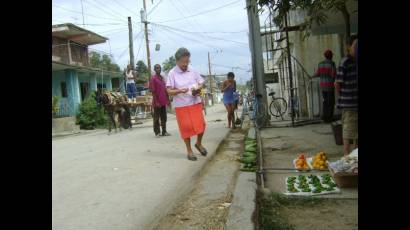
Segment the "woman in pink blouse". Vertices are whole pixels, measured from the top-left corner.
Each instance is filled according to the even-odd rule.
[[[197,136],[197,141],[195,145],[196,149],[204,156],[207,156],[207,151],[202,144],[202,138],[206,127],[203,111],[200,95],[199,96],[200,91],[203,87],[204,80],[197,71],[188,66],[190,61],[190,52],[185,48],[179,48],[175,54],[176,66],[169,72],[166,84],[168,94],[173,96],[173,106],[175,109],[180,134],[186,145],[187,151],[187,159],[195,162],[197,158],[193,153],[191,146],[190,138],[193,136]]]

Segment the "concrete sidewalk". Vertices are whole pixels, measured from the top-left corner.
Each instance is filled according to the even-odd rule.
[[[172,208],[175,203],[191,190],[195,179],[229,131],[226,127],[226,114],[224,106],[220,104],[207,109],[207,127],[204,137],[203,144],[208,150],[209,156],[205,158],[199,155],[198,151],[194,150],[198,157],[198,162],[187,161],[185,146],[179,135],[174,115],[170,115],[167,123],[169,132],[173,136],[167,137],[155,138],[153,133],[152,126],[139,127],[108,135],[108,132],[98,132],[77,136],[71,136],[52,140],[52,225],[55,230],[82,229],[92,230],[97,229],[149,229]]]

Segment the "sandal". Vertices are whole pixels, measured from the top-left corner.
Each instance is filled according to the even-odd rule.
[[[200,152],[202,156],[206,156],[208,152],[207,151],[205,148],[201,149],[199,147],[196,143],[195,146],[195,148]]]
[[[195,161],[197,160],[197,157],[193,155],[189,155],[187,156],[188,160]]]

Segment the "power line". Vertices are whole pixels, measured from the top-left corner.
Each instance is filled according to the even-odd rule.
[[[162,1],[163,0],[160,0],[147,14],[148,17],[157,7]]]
[[[118,17],[119,16],[121,18],[126,18],[125,14],[124,16],[122,12],[123,11],[117,11],[113,9],[115,8],[110,6],[112,5],[106,5],[103,0],[95,1],[97,0],[92,0],[95,4],[100,5],[103,7],[101,8],[107,9],[109,14],[114,15]],[[90,0],[86,0],[88,1]]]
[[[228,66],[217,64],[212,64],[211,62],[211,66],[212,65],[220,67],[223,67],[231,69],[238,69],[246,71],[247,71],[249,70],[240,67]]]
[[[130,10],[131,9],[126,7],[116,0],[113,1],[117,3],[117,4],[131,13],[131,15],[139,15],[134,12]]]
[[[97,4],[101,4],[102,6],[103,7],[104,7],[111,12],[120,16],[122,17],[120,18],[126,18],[126,16],[122,14],[122,12],[121,11],[117,11],[113,9],[115,8],[111,7],[111,5],[107,5],[103,2],[105,1],[99,0],[98,2],[95,0],[91,0]]]
[[[145,37],[141,37],[140,44],[137,54],[135,58],[137,60],[139,56],[139,53],[143,43],[143,38]]]
[[[82,14],[81,12],[70,9],[65,8],[54,4],[51,6],[55,6],[53,7],[59,8],[63,10],[68,11],[73,13]],[[109,18],[98,16],[97,16],[90,14],[83,14],[91,17],[93,17],[103,19],[111,20],[115,20],[120,21],[120,19],[116,18]]]
[[[220,40],[236,43],[248,46],[248,43],[236,41],[222,38],[214,37],[212,37],[208,35],[199,35],[206,38],[216,39],[214,40]],[[198,34],[198,32],[188,31],[187,31],[172,27],[158,24],[154,23],[150,23],[153,24],[154,24],[161,27],[167,27],[167,28],[182,32],[187,33],[191,33]]]
[[[177,4],[171,4],[172,6],[173,7],[177,10],[180,15],[185,19],[187,19],[185,16],[176,5]],[[193,27],[191,28],[195,28],[195,27],[190,20],[185,20]]]
[[[86,24],[72,23],[75,25],[79,25],[94,26],[100,26],[115,25],[127,25],[124,23],[102,23],[90,24]]]
[[[86,1],[87,4],[91,5],[91,6],[96,8],[100,10],[100,11],[112,16],[121,20],[122,21],[128,22],[124,19],[122,18],[124,17],[119,17],[119,15],[115,15],[114,13],[107,11],[99,6],[89,1]],[[103,3],[98,3],[101,4]]]
[[[200,41],[193,38],[191,38],[187,37],[187,35],[182,33],[179,31],[174,31],[166,27],[159,27],[161,28],[165,30],[166,30],[172,34],[176,34],[174,33],[179,32],[179,34],[182,38],[183,37],[188,40],[193,41],[196,43],[202,44],[209,47],[216,49],[221,49],[215,46],[211,45],[210,45]]]
[[[174,42],[174,45],[175,43],[178,47],[180,44],[181,43],[176,40],[171,36],[167,36],[165,40],[165,41],[170,40],[173,42]],[[169,33],[172,35],[174,34]],[[161,32],[160,34],[162,34]]]
[[[96,32],[103,35],[108,35],[113,34],[118,32],[127,31],[128,29],[128,27],[124,27],[120,28],[112,29],[106,31]]]
[[[124,32],[128,32],[128,29],[127,28],[123,28],[125,29],[117,30],[117,31],[105,34],[103,35],[107,37],[108,36],[113,36],[114,34],[118,34]]]
[[[244,30],[240,31],[224,31],[226,32],[222,31],[207,32],[196,32],[199,33],[205,33],[203,34],[212,33],[226,33],[230,34],[235,33],[244,33],[249,31],[247,30]]]
[[[193,18],[189,19],[191,20],[197,25],[198,25],[197,29],[203,28],[198,22],[195,18]],[[190,12],[184,4],[179,0],[177,0],[187,12]]]
[[[180,37],[179,38],[183,37],[188,40],[193,41],[193,42],[201,44],[217,50],[221,50],[222,52],[222,48],[212,45],[210,45],[201,41],[197,40],[193,38],[187,37],[187,34],[176,30],[172,30],[166,27],[160,27],[158,28],[162,29],[168,33],[174,35],[178,33],[178,34]],[[249,56],[239,53],[228,50],[224,50],[224,52],[229,53],[231,53],[240,56]]]
[[[128,49],[128,45],[127,47],[119,56],[118,60],[120,60],[126,52]],[[143,31],[141,30],[138,34],[134,36],[133,40],[134,42],[137,38]]]
[[[173,19],[157,22],[159,23],[163,23],[176,21],[183,20],[187,18],[193,17],[205,14],[211,12],[215,11],[228,6],[231,5],[235,4],[242,1],[243,0],[237,0],[233,2],[231,2],[229,3],[212,9],[201,12],[196,14],[190,15],[186,17]]]

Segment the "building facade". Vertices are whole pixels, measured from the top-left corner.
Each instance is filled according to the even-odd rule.
[[[78,111],[79,104],[90,95],[91,92],[95,91],[99,88],[106,90],[118,90],[125,93],[124,78],[122,72],[115,72],[105,71],[101,68],[91,68],[89,60],[89,46],[106,42],[107,38],[101,36],[95,33],[69,23],[52,26],[52,95],[59,97],[60,101],[59,110],[57,117],[75,116]]]

